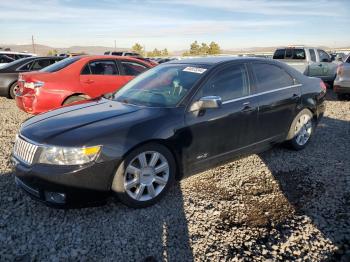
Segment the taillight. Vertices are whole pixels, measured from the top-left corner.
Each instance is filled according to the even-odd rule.
[[[343,65],[339,65],[337,68],[337,75],[342,76],[343,72]]]
[[[323,91],[326,92],[327,91],[327,87],[325,83],[321,80],[320,82],[320,86]]]
[[[43,85],[44,87],[44,82],[38,81],[34,81],[36,82],[25,82],[24,85],[25,88],[33,89],[42,87]]]

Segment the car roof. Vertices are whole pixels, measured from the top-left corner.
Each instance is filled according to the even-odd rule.
[[[243,57],[223,56],[220,56],[216,57],[209,57],[191,58],[179,60],[173,60],[166,63],[169,64],[192,64],[213,65],[220,64],[222,63],[234,61],[240,62],[255,61],[264,61],[268,60],[265,58],[247,57]]]

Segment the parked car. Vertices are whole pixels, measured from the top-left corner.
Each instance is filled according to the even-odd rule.
[[[18,89],[18,77],[20,73],[40,70],[61,60],[63,58],[57,57],[37,57],[33,56],[31,57],[23,58],[12,62],[7,64],[0,68],[0,96],[3,96],[11,98],[15,98],[15,93]]]
[[[334,91],[337,95],[340,100],[350,96],[350,56],[348,56],[344,63],[340,64],[338,67],[337,72],[337,76],[334,82]]]
[[[8,56],[4,55],[0,55],[0,68],[9,63],[14,61],[16,60]]]
[[[195,173],[246,154],[259,152],[268,149],[274,144],[286,141],[290,147],[299,150],[307,146],[325,109],[324,99],[326,88],[322,80],[305,76],[287,65],[277,61],[255,58],[246,58],[212,57],[169,62],[155,67],[132,80],[109,99],[102,98],[82,104],[65,107],[31,118],[22,124],[16,141],[12,160],[15,166],[16,183],[28,193],[41,201],[55,205],[74,205],[103,198],[113,193],[125,204],[132,207],[145,207],[155,203],[164,195],[174,181],[186,175]]]
[[[103,54],[106,55],[122,56],[138,57],[143,57],[138,53],[134,52],[130,52],[114,51],[107,51]]]
[[[279,48],[274,52],[273,59],[276,59],[286,63],[306,75],[309,76],[321,78],[325,83],[326,81],[329,85],[333,85],[333,82],[336,76],[337,64],[333,63],[331,58],[329,54],[323,50],[311,47],[302,47],[295,47]]]
[[[106,93],[112,92],[118,89],[137,75],[147,70],[152,67],[149,63],[130,57],[102,56],[75,56],[77,57],[67,58],[38,72],[19,74],[19,88],[16,94],[16,102],[18,107],[24,111],[33,114],[37,114],[75,102],[98,97]]]
[[[36,56],[36,54],[23,52],[6,51],[4,51],[0,50],[0,55],[5,55],[16,60],[23,58],[34,56]]]

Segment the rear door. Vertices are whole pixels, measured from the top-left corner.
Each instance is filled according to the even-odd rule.
[[[196,112],[187,112],[185,116],[186,127],[188,127],[191,140],[191,144],[186,149],[187,154],[186,159],[190,163],[199,163],[206,160],[214,159],[227,153],[234,152],[255,142],[255,136],[257,121],[257,110],[258,106],[256,97],[250,97],[250,83],[247,69],[245,64],[233,64],[220,69],[199,89],[191,104],[199,100],[203,97],[212,96],[219,96],[222,100],[222,107]]]
[[[255,76],[255,81],[257,89],[255,94],[259,101],[258,126],[256,133],[258,141],[278,140],[288,132],[292,119],[295,114],[297,105],[300,99],[300,84],[297,84],[296,80],[284,69],[274,64],[259,62],[255,62],[250,64]]]
[[[112,92],[116,91],[119,86],[118,79],[119,75],[119,71],[117,66],[114,60],[94,60],[86,64],[83,68],[80,75],[80,82],[83,89],[83,92],[91,97],[97,97],[103,94]]]

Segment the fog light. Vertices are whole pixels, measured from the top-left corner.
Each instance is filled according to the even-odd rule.
[[[54,192],[45,192],[45,200],[49,202],[59,204],[63,204],[65,203],[66,195],[64,193]]]

